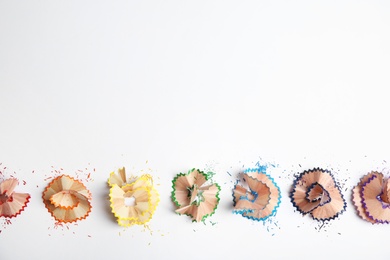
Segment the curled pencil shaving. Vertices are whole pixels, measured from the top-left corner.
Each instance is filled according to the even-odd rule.
[[[290,195],[293,204],[303,215],[310,213],[314,219],[323,221],[330,220],[335,218],[344,211],[346,207],[346,203],[340,190],[333,177],[329,171],[317,168],[316,169],[305,171],[294,181],[293,189]]]
[[[242,185],[236,184],[233,190],[233,200],[234,208],[233,213],[240,214],[245,217],[253,220],[262,221],[274,215],[280,203],[280,199],[281,197],[279,188],[271,177],[264,173],[262,173],[260,169],[248,169],[243,174],[244,181],[246,188]]]
[[[144,224],[151,220],[159,202],[159,195],[157,191],[153,186],[153,180],[151,175],[145,174],[139,177],[134,177],[127,180],[125,171],[125,167],[118,169],[118,174],[112,172],[107,183],[111,186],[110,191],[110,204],[112,212],[117,219],[118,224],[126,227],[137,224],[139,225]]]
[[[62,175],[57,177],[49,183],[43,193],[43,199],[45,206],[53,217],[59,222],[68,223],[75,222],[86,218],[91,211],[92,206],[90,201],[92,196],[89,190],[79,181],[67,175]]]
[[[356,208],[359,216],[363,219],[373,224],[380,223],[390,223],[390,182],[389,178],[385,178],[382,173],[373,171],[369,173],[362,177],[359,183],[354,187],[353,191],[353,201]]]
[[[18,193],[14,192],[14,190],[18,184],[18,180],[14,178],[10,178],[3,181],[0,185],[0,217],[12,218],[18,216],[23,211],[30,199],[30,195],[26,193]]]
[[[176,213],[190,216],[194,222],[199,222],[212,215],[215,211],[218,205],[220,199],[219,197],[220,187],[217,183],[207,184],[205,183],[209,180],[209,176],[203,172],[196,169],[192,169],[186,174],[181,173],[176,176],[172,182],[173,191],[172,192],[172,199],[178,208]]]

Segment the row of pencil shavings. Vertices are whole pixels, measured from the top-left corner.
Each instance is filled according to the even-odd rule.
[[[153,184],[152,175],[145,174],[139,177],[126,177],[125,168],[120,168],[117,173],[112,172],[108,180],[110,188],[109,195],[112,212],[121,226],[141,225],[150,221],[159,203],[159,195]],[[316,220],[325,221],[334,219],[346,210],[346,203],[339,186],[330,171],[316,168],[301,173],[294,181],[290,196],[292,204],[302,214],[309,214]],[[266,173],[266,167],[244,170],[242,182],[237,181],[233,189],[233,213],[242,215],[243,217],[258,221],[263,221],[270,217],[275,215],[281,201],[281,192],[273,178]],[[176,213],[190,216],[194,222],[203,221],[214,213],[220,201],[219,194],[221,189],[219,185],[211,180],[213,173],[206,173],[196,169],[192,169],[186,173],[180,173],[173,180],[171,197],[177,208]],[[61,175],[52,180],[45,189],[42,196],[45,206],[56,221],[64,223],[75,222],[86,218],[91,211],[91,193],[82,182],[67,175]],[[361,218],[372,223],[390,223],[390,181],[379,172],[371,172],[364,176],[361,180],[353,189],[353,202]],[[14,177],[0,183],[0,217],[11,218],[18,216],[26,207],[30,199],[30,194],[13,192],[19,182]]]

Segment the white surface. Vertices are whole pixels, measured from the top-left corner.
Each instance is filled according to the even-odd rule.
[[[366,171],[389,166],[382,160],[389,160],[389,109],[388,94],[390,61],[390,4],[386,1],[84,1],[10,1],[0,0],[0,162],[28,183],[17,190],[31,192],[32,199],[26,211],[0,234],[0,259],[232,259],[246,257],[295,259],[312,255],[316,259],[369,256],[385,260],[389,226],[368,224],[357,217],[350,201],[350,189]],[[124,230],[115,223],[108,205],[106,180],[110,172],[122,166],[137,171],[150,168],[160,185],[161,202],[150,224],[153,236],[138,226]],[[283,192],[282,203],[276,218],[279,228],[267,232],[267,227],[232,214],[231,188],[234,179],[225,172],[237,173],[241,166],[252,167],[260,157],[280,164],[274,176]],[[293,173],[316,166],[332,168],[339,180],[346,179],[347,212],[321,232],[316,231],[317,224],[308,217],[303,218],[295,212],[288,198]],[[41,200],[41,193],[47,182],[43,178],[50,176],[51,166],[71,174],[81,168],[97,168],[93,175],[94,181],[86,184],[93,194],[93,209],[89,218],[68,230],[53,229],[53,221]],[[192,224],[188,217],[175,215],[170,196],[172,179],[177,174],[193,167],[214,169],[217,173],[215,177],[222,187],[220,207],[210,220],[218,224]]]

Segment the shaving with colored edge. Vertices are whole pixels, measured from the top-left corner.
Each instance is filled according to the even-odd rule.
[[[263,221],[276,214],[276,211],[280,204],[281,200],[281,195],[279,187],[275,183],[274,179],[265,173],[267,167],[261,167],[263,168],[249,169],[245,170],[243,174],[243,182],[240,184],[237,182],[233,189],[233,207],[234,205],[233,213],[241,215],[246,218],[258,221]]]
[[[126,176],[125,167],[118,169],[118,173],[113,172],[112,171],[108,180],[108,184],[111,188],[109,194],[112,212],[115,216],[119,225],[126,227],[134,225],[142,225],[150,221],[156,209],[159,202],[159,195],[153,184],[153,180],[152,176],[148,174],[144,174],[139,177],[130,177],[128,180]]]
[[[64,223],[72,223],[86,218],[91,211],[92,206],[90,201],[92,196],[89,190],[79,181],[67,175],[60,175],[50,182],[44,191],[42,196],[45,206],[57,222]]]
[[[360,182],[354,187],[352,191],[353,201],[354,204],[359,216],[363,219],[373,224],[390,224],[390,179],[383,176],[381,172],[372,171],[361,178]]]
[[[292,204],[298,211],[304,215],[309,214],[316,220],[323,221],[333,220],[346,210],[346,203],[339,187],[330,171],[317,168],[314,169],[302,172],[295,180],[290,195]]]
[[[171,196],[173,201],[178,208],[176,213],[190,216],[193,222],[197,222],[204,221],[209,216],[214,214],[220,200],[219,196],[220,186],[216,183],[207,184],[207,180],[208,182],[214,173],[205,173],[197,169],[192,169],[186,174],[180,173],[173,179],[172,184],[173,190]]]
[[[27,193],[18,193],[13,191],[19,183],[16,178],[9,178],[0,183],[0,217],[12,218],[18,216],[23,211],[30,199],[30,195]]]

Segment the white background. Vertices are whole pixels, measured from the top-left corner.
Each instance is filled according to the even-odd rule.
[[[386,168],[390,153],[389,97],[388,93],[390,62],[390,5],[388,1],[202,1],[95,1],[0,1],[0,162],[28,184],[18,186],[17,191],[30,192],[32,199],[26,210],[0,233],[0,259],[236,259],[245,257],[295,259],[302,257],[320,259],[367,256],[386,259],[390,226],[369,224],[357,217],[350,199],[351,189],[366,172]],[[109,209],[107,181],[109,173],[124,165],[135,174],[150,170],[159,186],[161,201],[149,226],[153,234],[138,226],[125,229],[117,225]],[[348,206],[346,212],[337,220],[318,231],[318,223],[295,212],[288,198],[294,173],[317,166],[331,169],[344,186],[343,190]],[[282,191],[282,202],[274,223],[255,223],[231,213],[232,205],[231,189],[237,173],[243,167],[253,167],[260,157],[280,165],[273,174]],[[54,222],[42,203],[41,194],[53,169],[63,168],[65,173],[73,175],[79,168],[94,169],[93,182],[85,183],[93,194],[93,209],[89,217],[75,226],[53,229]],[[170,199],[171,181],[177,173],[194,168],[212,168],[216,173],[215,179],[222,187],[220,204],[215,215],[202,224],[192,223],[188,217],[174,214],[174,207]]]

